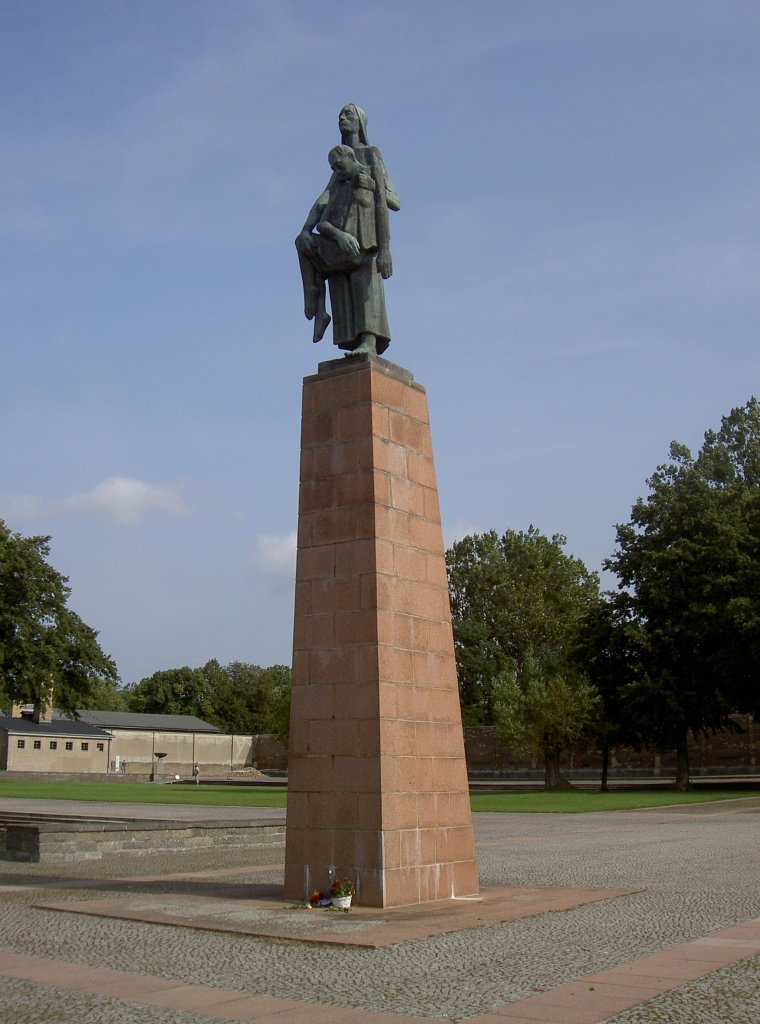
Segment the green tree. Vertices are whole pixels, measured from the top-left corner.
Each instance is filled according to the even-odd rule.
[[[185,666],[177,669],[161,670],[141,680],[130,689],[127,699],[130,711],[141,713],[191,715],[205,720],[210,718],[213,708],[210,686],[206,677],[201,669],[193,669]]]
[[[643,735],[652,740],[659,749],[677,751],[677,789],[689,788],[688,733],[708,733],[727,725],[730,713],[757,707],[756,682],[760,640],[760,406],[755,398],[724,417],[719,431],[708,431],[696,460],[682,443],[672,442],[669,461],[659,467],[647,482],[651,493],[634,504],[629,523],[617,525],[617,551],[605,564],[619,576],[620,588],[616,601],[620,614],[637,623],[641,633],[634,681],[626,688],[626,707]]]
[[[580,561],[562,551],[567,540],[559,534],[549,539],[532,526],[527,532],[508,530],[500,538],[495,531],[469,536],[454,544],[447,553],[456,655],[464,720],[495,723],[508,743],[522,747],[534,741],[543,750],[547,785],[560,784],[559,755],[580,736],[578,722],[585,728],[593,716],[597,699],[571,657],[583,622],[599,601],[599,578]]]
[[[42,703],[52,691],[56,706],[71,715],[76,708],[92,706],[93,695],[105,686],[113,689],[117,676],[115,664],[102,650],[97,641],[97,633],[67,607],[70,591],[68,580],[48,563],[50,536],[25,537],[10,531],[0,519],[0,687],[8,701]]]

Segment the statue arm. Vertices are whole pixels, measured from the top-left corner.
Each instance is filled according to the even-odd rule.
[[[386,200],[386,187],[387,177],[379,150],[372,148],[371,153],[371,170],[376,186],[375,219],[378,251],[376,263],[381,276],[386,279],[392,275],[392,261],[390,251],[390,231],[388,211],[388,205]]]
[[[313,246],[313,237],[312,232],[317,226],[329,200],[329,193],[330,183],[312,206],[301,230],[295,241],[296,247],[302,252],[308,254],[311,250]]]

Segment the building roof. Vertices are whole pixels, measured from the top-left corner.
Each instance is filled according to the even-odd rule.
[[[171,732],[196,733],[221,733],[218,728],[194,716],[186,715],[169,715],[108,711],[78,710],[77,714],[81,722],[107,730],[118,729]]]
[[[31,717],[22,717],[0,716],[0,730],[15,734],[30,735],[38,738],[47,736],[54,737],[74,737],[78,738],[87,737],[100,740],[107,740],[111,738],[107,732],[91,723],[58,718],[51,722],[35,722]]]

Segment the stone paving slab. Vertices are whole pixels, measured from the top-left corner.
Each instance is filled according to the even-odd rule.
[[[455,899],[406,907],[380,909],[355,906],[346,914],[326,909],[295,907],[284,901],[281,885],[248,883],[241,885],[200,885],[194,895],[128,896],[118,898],[35,903],[36,909],[88,915],[294,941],[356,946],[376,949],[440,935],[499,924],[545,913],[564,911],[591,903],[626,896],[640,890],[526,886],[497,887],[484,890],[479,898]]]
[[[0,866],[0,948],[34,962],[34,969],[19,979],[0,964],[0,1021],[19,1024],[200,1024],[223,1020],[278,1024],[426,1024],[557,1024],[557,1007],[565,1024],[581,1009],[584,1024],[753,1024],[760,1022],[760,884],[760,812],[748,799],[706,814],[687,814],[677,809],[569,815],[475,814],[481,884],[486,888],[522,886],[628,889],[628,896],[379,948],[301,942],[34,909],[41,899],[57,902],[139,896],[149,902],[175,895],[230,894],[247,883],[282,884],[281,849],[197,851],[56,866],[9,864]],[[148,996],[172,991],[198,994],[192,1009],[150,1004]],[[117,971],[112,997],[92,992],[104,979],[88,972]],[[629,999],[627,1010],[601,1005],[605,995]],[[352,915],[324,914],[324,919],[351,919]],[[69,968],[68,986],[56,987]]]

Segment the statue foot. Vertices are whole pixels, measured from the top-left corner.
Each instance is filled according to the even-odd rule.
[[[319,291],[316,287],[312,287],[306,292],[304,308],[305,317],[309,320],[313,319],[317,311],[318,307]]]
[[[327,327],[331,321],[331,316],[325,312],[327,311],[321,310],[316,316],[313,334],[313,342],[316,343],[320,341],[323,337]]]
[[[372,333],[366,332],[361,335],[361,339],[359,345],[351,351],[346,353],[346,357],[349,357],[362,354],[368,354],[377,355],[376,342],[376,336]]]

